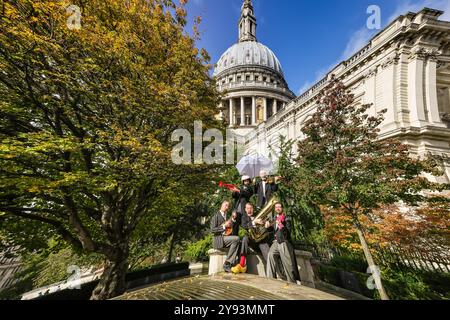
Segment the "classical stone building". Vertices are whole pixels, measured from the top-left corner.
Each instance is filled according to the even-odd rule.
[[[245,0],[242,7],[242,12],[239,22],[239,41],[231,47],[222,55],[215,68],[214,75],[219,86],[219,90],[226,93],[220,107],[222,116],[228,121],[229,126],[236,129],[236,133],[242,136],[252,132],[257,126],[282,110],[295,96],[291,91],[285,81],[281,65],[277,57],[269,48],[257,41],[256,34],[257,25],[251,0]]]
[[[247,97],[256,95],[256,102],[260,96],[266,102],[274,98],[287,104],[282,108],[277,108],[252,122],[250,127],[244,120],[239,128],[248,128],[247,132],[237,129],[236,133],[245,137],[246,152],[268,155],[270,146],[276,148],[282,135],[289,139],[302,139],[301,129],[304,122],[316,109],[316,96],[327,83],[332,75],[343,81],[345,85],[354,92],[357,104],[373,104],[371,114],[387,108],[384,122],[381,126],[380,138],[397,137],[410,146],[415,155],[423,156],[429,153],[450,157],[450,22],[438,20],[443,11],[425,8],[417,13],[408,13],[399,17],[373,37],[367,45],[347,60],[340,63],[324,77],[299,97],[291,98],[292,94],[282,77],[281,69],[274,55],[270,57],[274,59],[274,64],[264,63],[255,66],[251,51],[229,49],[233,54],[225,53],[219,62],[215,73],[220,90],[228,89],[225,100],[222,105],[229,103],[230,111],[223,110],[223,115],[229,120],[231,125],[237,124],[235,114],[240,114],[235,102],[243,98],[244,113],[247,113]],[[256,21],[250,0],[245,0],[240,21],[240,41],[237,48],[261,48],[255,38]],[[253,77],[264,70],[279,77],[271,77],[271,82],[258,83]],[[438,179],[443,182],[450,181],[450,159],[444,160],[445,176]],[[231,65],[230,58],[241,58]],[[238,83],[232,81],[238,76],[242,77]],[[242,26],[250,23],[250,30]],[[260,86],[266,86],[266,90],[259,90]]]

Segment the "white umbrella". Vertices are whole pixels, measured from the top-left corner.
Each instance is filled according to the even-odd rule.
[[[249,178],[254,178],[258,176],[260,171],[263,170],[269,172],[273,170],[273,162],[269,159],[261,155],[249,155],[242,158],[236,166],[236,167],[241,175],[247,175],[251,177]]]

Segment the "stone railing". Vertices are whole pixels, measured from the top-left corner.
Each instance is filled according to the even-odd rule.
[[[300,275],[301,284],[308,287],[315,288],[314,273],[311,263],[312,254],[310,252],[295,250],[295,254]],[[208,275],[215,275],[224,272],[223,266],[229,249],[216,250],[212,249],[208,251],[209,259],[209,268]],[[247,257],[247,273],[260,276],[261,277],[266,277],[266,265],[261,255],[252,250]]]
[[[228,253],[228,249],[218,250],[212,249],[208,251],[209,259],[209,269],[208,274],[213,275],[224,272],[223,266],[225,262]],[[265,278],[266,273],[265,268],[265,264],[263,258],[254,251],[250,249],[250,252],[247,257],[247,273],[257,275]]]

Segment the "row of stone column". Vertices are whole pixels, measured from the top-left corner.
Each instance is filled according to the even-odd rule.
[[[229,111],[229,123],[230,127],[233,127],[239,124],[235,123],[234,115],[238,106],[236,106],[234,102],[234,98],[231,98],[227,100]],[[257,97],[253,96],[251,97],[247,97],[252,99],[251,120],[251,125],[256,127],[257,123],[257,110],[256,101]],[[239,126],[246,126],[245,117],[245,97],[240,97],[240,111],[241,117]],[[263,122],[267,121],[268,117],[268,98],[262,96],[263,102]],[[278,100],[274,99],[274,102],[272,108],[272,115],[276,114],[278,110],[278,104],[279,104]],[[280,105],[282,107],[282,101]]]

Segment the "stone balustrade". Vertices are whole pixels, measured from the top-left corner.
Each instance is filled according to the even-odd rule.
[[[300,274],[301,284],[311,288],[315,288],[314,273],[311,263],[312,255],[310,252],[295,250],[296,259]],[[212,249],[208,251],[209,259],[209,266],[208,275],[215,275],[224,272],[223,266],[229,249],[224,249],[218,250]],[[266,277],[266,266],[262,256],[255,251],[251,250],[247,258],[247,273],[260,276],[261,277]]]

